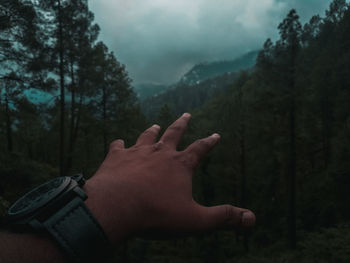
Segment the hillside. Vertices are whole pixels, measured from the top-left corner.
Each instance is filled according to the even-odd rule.
[[[143,100],[152,96],[156,94],[162,93],[168,89],[168,87],[169,86],[160,84],[154,83],[142,83],[138,84],[135,84],[133,88],[137,96],[140,100]]]
[[[238,59],[223,61],[219,61],[208,63],[201,63],[194,66],[189,72],[184,75],[180,81],[181,84],[194,85],[204,81],[208,79],[222,75],[229,72],[236,72],[242,70],[248,69],[255,65],[257,56],[260,51],[253,51],[236,58]]]
[[[135,97],[127,70],[103,43],[89,42],[98,32],[85,30],[99,28],[90,25],[92,17],[87,11],[87,1],[64,0],[64,12],[57,12],[57,1],[46,1],[51,8],[44,13],[38,4],[45,1],[3,0],[0,4],[0,20],[12,22],[0,24],[0,74],[0,100],[0,228],[7,233],[1,233],[0,262],[9,262],[6,257],[19,255],[17,262],[23,262],[22,258],[40,263],[33,256],[50,256],[49,253],[34,253],[25,241],[12,245],[6,214],[8,207],[26,191],[57,176],[83,173],[88,178],[105,174],[110,191],[100,190],[101,198],[109,208],[113,201],[120,216],[126,206],[112,199],[110,193],[114,192],[137,207],[117,224],[115,230],[131,221],[129,230],[135,234],[126,239],[121,238],[119,246],[114,248],[115,256],[111,262],[226,263],[314,263],[350,263],[350,257],[350,57],[350,2],[343,0],[332,0],[323,17],[316,15],[305,24],[301,24],[297,11],[293,8],[278,26],[279,35],[275,40],[267,39],[258,56],[255,66],[249,69],[210,75],[224,64],[217,62],[198,65],[188,72],[186,79],[164,89],[159,84],[145,84],[144,95],[157,94],[141,101],[142,112]],[[169,129],[166,136],[161,135],[179,115],[187,110],[192,114],[191,120],[176,149],[174,143],[181,137],[175,135],[183,132],[178,122]],[[249,209],[257,215],[255,228],[246,230],[241,226],[247,226],[244,210],[231,213],[229,205]],[[59,63],[59,17],[64,21],[63,32],[65,45],[63,60]],[[161,127],[156,137],[144,131],[156,123]],[[216,132],[222,137],[218,143],[206,138]],[[39,46],[33,45],[32,36],[38,36]],[[158,174],[160,179],[156,184],[149,180]],[[13,43],[8,41],[9,29],[12,33]],[[11,67],[15,65],[8,74],[2,69]],[[39,13],[26,12],[31,7]],[[208,212],[202,216],[198,215],[199,210]],[[47,101],[43,93],[50,90]],[[194,233],[186,238],[185,233]],[[166,63],[172,62],[167,56]]]
[[[201,106],[211,99],[215,94],[220,92],[226,87],[232,84],[237,79],[238,72],[251,68],[255,65],[258,51],[252,51],[234,60],[226,61],[220,61],[208,63],[203,63],[196,65],[182,77],[180,81],[173,85],[166,87],[159,85],[145,85],[135,88],[136,93],[138,94],[141,101],[141,106],[142,110],[148,119],[154,119],[163,105],[167,104],[175,115]]]
[[[189,85],[182,83],[180,83],[165,92],[141,101],[141,107],[143,112],[148,119],[154,119],[157,115],[162,107],[166,104],[168,105],[174,114],[180,114],[184,112],[201,106],[211,99],[215,94],[219,93],[232,83],[237,79],[238,73],[226,73],[224,75],[210,79],[194,85]]]
[[[224,61],[206,62],[201,63],[194,66],[186,73],[183,76],[177,83],[170,85],[165,85],[154,83],[143,83],[135,84],[133,88],[139,99],[142,101],[151,97],[165,92],[169,89],[173,89],[181,85],[192,86],[197,85],[206,80],[224,75],[224,74],[238,71],[248,69],[254,66],[255,64],[258,53],[258,51],[252,51],[236,58],[236,59]]]

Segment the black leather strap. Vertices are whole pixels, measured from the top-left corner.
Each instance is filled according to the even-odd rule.
[[[46,228],[58,242],[72,261],[73,262],[105,262],[111,255],[111,250],[109,241],[102,228],[86,206],[82,199],[78,197],[76,197],[56,213],[43,223]]]

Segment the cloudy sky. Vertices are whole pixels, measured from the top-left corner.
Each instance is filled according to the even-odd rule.
[[[295,8],[299,14],[303,23],[315,14],[323,15],[332,0],[89,0],[89,7],[95,15],[95,20],[101,27],[100,39],[106,43],[110,50],[114,51],[119,61],[125,65],[134,83],[153,83],[170,84],[176,81],[196,63],[234,58],[252,50],[259,49],[268,37],[275,39],[277,35],[277,27],[291,8]]]

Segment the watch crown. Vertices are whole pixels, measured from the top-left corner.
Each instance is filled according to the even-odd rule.
[[[71,179],[75,180],[78,184],[80,187],[84,185],[86,181],[82,173],[78,174],[76,174],[71,176]]]

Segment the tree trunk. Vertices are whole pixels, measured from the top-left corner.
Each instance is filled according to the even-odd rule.
[[[70,65],[71,81],[71,112],[70,125],[69,144],[67,156],[67,163],[66,168],[67,172],[69,172],[72,166],[73,153],[74,149],[74,140],[75,120],[75,87],[75,82],[74,69],[73,65],[74,63],[72,58],[71,61]]]
[[[106,125],[107,117],[106,106],[107,100],[106,89],[105,84],[103,84],[102,91],[103,91],[102,98],[103,116],[102,115],[103,121],[103,137],[104,153],[106,156],[107,152],[107,134]]]
[[[329,96],[330,96],[327,91],[328,90],[325,90],[321,96],[322,96],[321,101],[322,125],[322,138],[323,150],[324,164],[324,168],[327,169],[329,165],[331,157],[331,148],[330,144],[331,132],[331,108],[329,100]],[[327,89],[327,87],[324,87],[324,89]]]
[[[5,98],[5,106],[6,124],[7,142],[7,149],[9,153],[13,152],[13,144],[12,127],[12,123],[10,113],[8,95],[6,91]]]
[[[242,207],[246,207],[246,160],[245,129],[246,131],[245,122],[245,118],[243,102],[243,94],[242,87],[240,87],[239,94],[238,93],[239,99],[239,109],[240,115],[239,117],[240,121],[239,134],[240,156],[240,166],[241,180],[241,184],[240,189],[241,187],[240,196],[240,206]],[[248,233],[244,230],[243,237],[243,241],[244,247],[247,252],[249,251],[248,238]]]
[[[59,161],[60,175],[64,177],[66,173],[65,168],[65,158],[64,154],[65,144],[65,98],[64,75],[64,53],[63,55],[64,50],[63,43],[63,32],[62,17],[61,2],[62,1],[58,0],[58,18],[59,28],[58,32],[59,50],[59,63],[60,85],[60,144]]]
[[[243,118],[241,121],[240,142],[240,160],[241,180],[241,207],[246,207],[246,157],[245,136],[245,124]],[[249,251],[248,238],[248,234],[245,230],[244,233],[244,247],[247,252]]]
[[[288,217],[288,225],[289,241],[289,245],[291,249],[296,249],[296,186],[296,103],[295,99],[296,95],[295,70],[296,61],[296,51],[294,47],[292,50],[292,63],[290,77],[289,89],[290,94],[289,98],[290,102],[289,115],[289,169],[288,184],[289,188]]]
[[[290,248],[295,249],[296,247],[296,208],[295,204],[296,194],[296,156],[295,133],[295,102],[293,97],[291,104],[292,103],[291,107],[289,123],[290,127],[289,153],[289,210],[289,217],[288,215],[289,223],[289,240]]]
[[[73,157],[72,155],[74,151],[75,146],[78,135],[80,121],[81,111],[83,100],[83,94],[80,95],[78,110],[77,108],[77,110],[75,119],[76,119],[75,123],[73,123],[74,129],[73,127],[71,138],[71,146],[70,150],[71,154],[68,156],[67,165],[67,171],[69,171],[72,167],[72,161],[73,161],[72,157]]]

